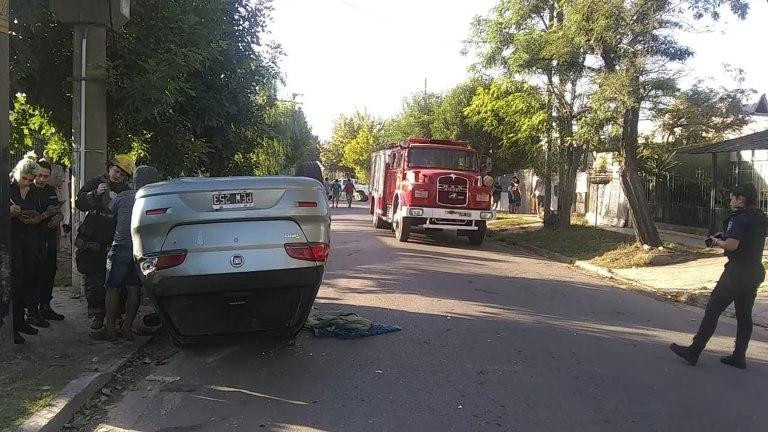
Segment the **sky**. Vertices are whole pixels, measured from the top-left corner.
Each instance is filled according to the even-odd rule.
[[[350,114],[359,108],[379,117],[390,117],[400,110],[403,98],[426,87],[430,91],[444,91],[465,80],[474,57],[461,55],[473,16],[486,14],[498,0],[274,0],[273,22],[270,27],[271,39],[281,44],[284,54],[280,64],[286,83],[281,92],[281,98],[290,99],[293,93],[298,93],[296,100],[301,102],[314,133],[324,140],[329,138],[333,122],[340,114]],[[719,23],[702,22],[699,27],[709,26],[708,32],[683,33],[680,39],[697,53],[688,63],[689,73],[683,84],[699,79],[709,79],[711,85],[734,87],[733,82],[723,65],[728,64],[742,68],[746,74],[745,87],[757,89],[759,93],[768,92],[768,58],[765,54],[765,41],[768,36],[768,1],[751,1],[751,13],[744,22],[726,15]]]

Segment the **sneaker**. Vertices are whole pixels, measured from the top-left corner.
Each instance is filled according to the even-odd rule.
[[[50,305],[45,305],[40,308],[40,313],[42,317],[47,320],[60,321],[65,319],[64,315],[59,314],[52,309]]]
[[[37,335],[40,331],[36,328],[31,326],[25,322],[16,330],[20,333],[22,333],[28,335]]]
[[[40,328],[46,328],[50,327],[50,323],[44,319],[38,311],[33,311],[32,313],[27,315],[26,320],[27,324]]]
[[[103,341],[113,342],[118,340],[119,335],[117,331],[113,330],[108,330],[105,328],[101,328],[101,329],[91,332],[89,336],[93,339]]]
[[[102,329],[104,325],[103,320],[104,322],[104,317],[102,316],[94,316],[90,325],[91,330],[97,330]]]
[[[24,344],[26,340],[25,339],[19,332],[15,331],[14,332],[14,344]]]
[[[695,352],[689,347],[678,345],[674,343],[670,345],[670,349],[677,355],[682,358],[688,363],[694,367],[697,363],[699,355]]]
[[[720,360],[723,363],[735,367],[739,369],[747,369],[746,361],[744,356],[739,356],[733,354],[721,357]]]

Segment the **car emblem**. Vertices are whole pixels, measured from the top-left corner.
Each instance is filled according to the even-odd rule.
[[[300,237],[301,236],[297,233],[285,233],[284,236],[284,238],[291,239],[299,239]]]
[[[233,255],[230,260],[230,265],[231,263],[232,267],[237,268],[242,267],[244,263],[244,257],[241,255]]]

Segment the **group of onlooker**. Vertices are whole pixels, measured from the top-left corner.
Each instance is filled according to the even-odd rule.
[[[508,205],[507,210],[511,213],[518,213],[522,205],[522,198],[524,194],[524,189],[518,176],[512,176],[507,191]],[[532,179],[532,185],[530,197],[530,212],[533,214],[539,214],[544,201],[544,180],[534,175]],[[500,210],[501,204],[501,199],[503,188],[498,180],[492,184],[492,203],[493,209]]]
[[[32,152],[16,164],[10,176],[11,252],[11,273],[14,343],[21,344],[26,341],[21,334],[34,335],[39,333],[38,328],[50,327],[50,321],[60,321],[66,318],[51,307],[52,293],[57,266],[57,255],[60,224],[64,220],[60,209],[63,202],[59,201],[55,188],[48,184],[53,166],[47,160],[39,160]]]
[[[104,174],[85,183],[77,194],[74,207],[87,214],[77,232],[74,244],[77,269],[82,274],[93,338],[101,340],[133,339],[132,325],[140,303],[140,281],[133,257],[130,230],[130,222],[136,189],[157,181],[157,170],[148,166],[137,167],[129,155],[117,155],[108,162]],[[15,344],[25,343],[23,335],[35,335],[39,333],[38,328],[48,328],[51,321],[64,320],[64,316],[54,311],[51,304],[57,266],[57,255],[64,201],[60,201],[55,189],[48,183],[53,167],[49,162],[30,153],[17,163],[11,174],[10,187],[12,304],[14,337]]]
[[[324,180],[324,184],[327,196],[329,201],[333,207],[338,208],[340,198],[342,191],[345,193],[348,206],[350,209],[352,204],[356,190],[353,180],[348,176],[342,185],[338,178],[331,183],[327,177]]]

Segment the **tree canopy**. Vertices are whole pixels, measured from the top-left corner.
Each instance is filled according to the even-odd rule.
[[[219,175],[253,173],[277,174],[303,157],[313,157],[317,152],[317,139],[312,135],[302,110],[278,103],[276,93],[281,80],[278,65],[280,49],[263,41],[270,20],[271,6],[269,0],[213,0],[207,1],[169,0],[134,0],[131,6],[131,18],[121,30],[109,32],[107,48],[108,134],[110,152],[132,152],[142,162],[153,163],[166,175]],[[48,113],[56,130],[69,131],[71,122],[71,29],[57,23],[49,11],[47,0],[31,0],[11,3],[11,71],[13,91],[27,94],[27,103]]]

